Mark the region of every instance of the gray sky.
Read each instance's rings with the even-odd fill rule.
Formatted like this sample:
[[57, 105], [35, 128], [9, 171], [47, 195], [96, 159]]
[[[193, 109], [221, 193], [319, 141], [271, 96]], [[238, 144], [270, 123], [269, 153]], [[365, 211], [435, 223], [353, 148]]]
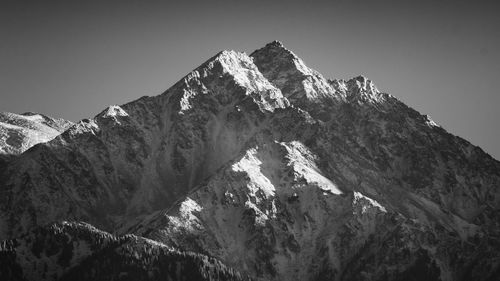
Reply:
[[493, 1], [386, 1], [382, 0], [320, 1], [179, 1], [175, 4], [171, 1], [20, 1], [0, 0], [0, 111], [20, 112], [34, 111], [75, 121], [94, 115], [110, 104], [122, 104], [144, 95], [155, 95], [161, 93], [190, 71], [221, 50], [228, 49], [250, 52], [273, 40], [280, 40], [310, 66], [329, 78], [349, 78], [361, 74], [373, 80], [380, 90], [392, 94], [443, 126], [447, 130], [480, 146], [494, 157], [500, 159], [500, 93], [497, 85], [500, 78], [500, 6]]

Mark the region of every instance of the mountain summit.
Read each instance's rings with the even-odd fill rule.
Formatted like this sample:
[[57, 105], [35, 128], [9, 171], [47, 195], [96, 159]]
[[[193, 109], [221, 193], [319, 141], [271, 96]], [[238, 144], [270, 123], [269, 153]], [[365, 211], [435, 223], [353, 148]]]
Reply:
[[[277, 40], [249, 55], [233, 51], [222, 51], [188, 74], [161, 95], [141, 98], [120, 106], [111, 106], [92, 118], [78, 122], [50, 141], [37, 145], [9, 162], [0, 176], [0, 237], [5, 240], [0, 251], [0, 275], [19, 280], [65, 280], [71, 278], [104, 278], [118, 275], [124, 280], [184, 279], [177, 273], [193, 267], [197, 275], [193, 280], [494, 280], [500, 273], [500, 163], [469, 142], [448, 133], [428, 117], [417, 112], [387, 93], [380, 92], [371, 80], [361, 76], [350, 79], [326, 79]], [[114, 265], [105, 268], [92, 259]], [[175, 263], [178, 269], [159, 270]]]

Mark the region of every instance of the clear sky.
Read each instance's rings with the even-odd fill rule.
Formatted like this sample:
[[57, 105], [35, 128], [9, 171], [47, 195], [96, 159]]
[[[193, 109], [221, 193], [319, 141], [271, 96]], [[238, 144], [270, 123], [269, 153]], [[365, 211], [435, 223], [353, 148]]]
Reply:
[[19, 112], [32, 111], [76, 121], [96, 114], [110, 104], [122, 104], [145, 95], [155, 95], [161, 93], [190, 71], [222, 49], [233, 49], [249, 53], [273, 40], [280, 40], [310, 66], [329, 78], [350, 78], [360, 74], [372, 79], [380, 90], [390, 93], [434, 120], [450, 132], [466, 139], [479, 146], [496, 158], [500, 160], [500, 93], [498, 83], [500, 79], [500, 5], [492, 1], [457, 1], [441, 0], [427, 1], [385, 0], [313, 1], [239, 0], [227, 1], [212, 0], [196, 1], [51, 1], [0, 0], [0, 111]]

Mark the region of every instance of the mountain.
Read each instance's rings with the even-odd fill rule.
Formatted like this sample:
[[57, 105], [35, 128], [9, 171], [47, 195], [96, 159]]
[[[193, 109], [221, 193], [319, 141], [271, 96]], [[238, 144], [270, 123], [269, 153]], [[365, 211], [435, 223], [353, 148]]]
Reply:
[[[145, 97], [122, 106], [111, 106], [92, 119], [82, 120], [51, 141], [33, 148], [11, 163], [3, 178], [2, 183], [7, 194], [0, 203], [3, 210], [0, 217], [1, 230], [0, 237], [11, 237], [33, 227], [62, 219], [80, 219], [88, 221], [106, 230], [112, 230], [119, 222], [169, 206], [228, 161], [236, 156], [257, 131], [261, 131], [267, 115], [271, 115], [274, 109], [288, 106], [288, 102], [277, 88], [270, 84], [260, 73], [249, 57], [240, 53], [224, 51], [208, 61], [161, 95], [153, 97]], [[242, 112], [242, 108], [248, 108], [248, 114]], [[219, 93], [216, 97], [210, 93]]]
[[275, 41], [249, 55], [232, 51], [220, 52], [190, 73], [161, 95], [141, 98], [121, 106], [111, 106], [92, 119], [82, 120], [52, 140], [38, 145], [15, 158], [1, 175], [0, 184], [5, 195], [0, 200], [0, 237], [15, 239], [37, 227], [64, 220], [82, 220], [122, 237], [132, 234], [182, 252], [192, 252], [211, 257], [246, 276], [262, 280], [495, 280], [500, 271], [500, 163], [472, 144], [447, 132], [428, 117], [417, 112], [387, 93], [380, 92], [370, 80], [361, 76], [346, 80], [330, 80], [306, 66], [304, 62], [279, 42]]
[[73, 123], [66, 120], [53, 118], [40, 114], [30, 112], [19, 114], [4, 112], [0, 112], [0, 159], [5, 161], [16, 155], [20, 154], [36, 144], [49, 141], [70, 127]]

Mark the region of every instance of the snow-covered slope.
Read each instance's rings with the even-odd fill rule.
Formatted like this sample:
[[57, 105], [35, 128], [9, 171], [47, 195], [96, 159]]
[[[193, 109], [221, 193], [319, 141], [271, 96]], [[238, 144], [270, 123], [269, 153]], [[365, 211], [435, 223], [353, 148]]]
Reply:
[[0, 112], [0, 156], [5, 157], [13, 155], [17, 155], [25, 151], [36, 144], [46, 142], [54, 138], [72, 125], [72, 122], [61, 119], [56, 119], [40, 114], [28, 112], [23, 114], [19, 114], [4, 112]]
[[0, 180], [5, 196], [0, 197], [0, 237], [13, 237], [36, 226], [54, 221], [73, 219], [84, 220], [108, 231], [141, 235], [176, 248], [207, 254], [250, 276], [265, 280], [493, 280], [500, 269], [500, 163], [470, 143], [448, 133], [428, 117], [415, 111], [388, 94], [380, 92], [370, 80], [361, 76], [346, 80], [330, 80], [306, 66], [304, 62], [279, 42], [273, 42], [249, 55], [232, 51], [223, 51], [207, 61], [159, 96], [142, 98], [121, 106], [111, 106], [92, 119], [82, 120], [51, 141], [34, 147], [13, 161]]

